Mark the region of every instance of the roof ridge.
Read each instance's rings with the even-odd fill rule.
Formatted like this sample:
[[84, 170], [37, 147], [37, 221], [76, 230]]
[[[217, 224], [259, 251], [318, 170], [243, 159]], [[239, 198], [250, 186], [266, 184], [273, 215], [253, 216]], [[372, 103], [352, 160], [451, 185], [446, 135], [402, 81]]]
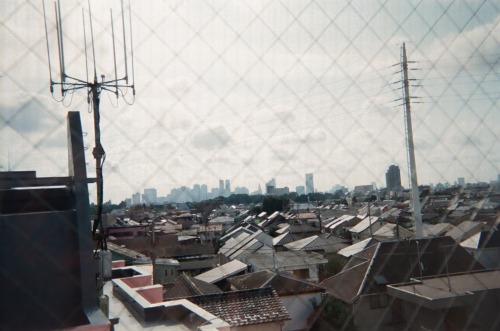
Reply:
[[373, 266], [374, 261], [377, 254], [381, 246], [381, 244], [380, 242], [376, 244], [377, 246], [377, 247], [373, 255], [372, 255], [370, 263], [364, 275], [363, 280], [358, 290], [357, 295], [358, 296], [360, 296], [362, 291], [362, 290], [366, 284], [367, 280], [367, 276], [370, 272]]

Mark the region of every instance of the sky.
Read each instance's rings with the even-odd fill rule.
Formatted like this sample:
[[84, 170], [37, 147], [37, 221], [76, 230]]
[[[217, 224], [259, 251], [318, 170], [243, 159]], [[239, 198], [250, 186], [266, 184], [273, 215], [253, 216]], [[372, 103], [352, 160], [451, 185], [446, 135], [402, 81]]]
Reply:
[[[219, 179], [230, 179], [232, 187], [244, 186], [253, 191], [274, 177], [278, 187], [305, 185], [305, 173], [314, 173], [315, 189], [324, 192], [336, 184], [352, 187], [375, 182], [378, 187], [385, 187], [385, 173], [391, 163], [401, 167], [403, 186], [408, 187], [404, 118], [400, 80], [401, 44], [405, 42], [410, 67], [413, 131], [419, 184], [455, 182], [460, 176], [467, 182], [491, 181], [500, 174], [499, 106], [500, 2], [476, 0], [367, 1], [147, 1], [125, 1], [125, 13], [131, 13], [132, 30], [127, 19], [125, 27], [128, 73], [131, 77], [131, 39], [133, 47], [135, 98], [129, 88], [120, 98], [106, 91], [101, 94], [101, 137], [106, 156], [104, 167], [104, 199], [118, 202], [145, 188], [155, 187], [161, 197], [175, 187], [203, 184], [217, 188]], [[57, 89], [52, 97], [49, 88], [49, 71], [42, 2], [6, 0], [0, 17], [0, 170], [36, 170], [39, 176], [67, 176], [66, 113], [79, 110], [82, 120], [89, 177], [95, 176], [93, 154], [94, 128], [84, 90], [63, 97]], [[110, 12], [112, 8], [119, 77], [125, 74], [120, 1], [101, 1], [91, 1], [97, 74], [112, 80], [114, 73]], [[93, 71], [87, 1], [61, 1], [66, 69], [71, 76], [86, 80], [85, 44], [89, 66]], [[45, 1], [52, 80], [59, 81], [56, 34], [53, 1]], [[83, 36], [82, 8], [85, 16], [87, 40]]]

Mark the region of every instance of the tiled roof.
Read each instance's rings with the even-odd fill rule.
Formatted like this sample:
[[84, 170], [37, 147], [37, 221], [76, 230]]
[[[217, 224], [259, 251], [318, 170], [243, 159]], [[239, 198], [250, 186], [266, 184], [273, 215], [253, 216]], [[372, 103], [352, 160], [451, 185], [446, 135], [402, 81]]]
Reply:
[[271, 287], [266, 288], [238, 291], [191, 297], [187, 299], [197, 305], [214, 315], [224, 320], [232, 326], [241, 326], [284, 321], [290, 319], [289, 315], [275, 291]]
[[218, 287], [214, 285], [183, 274], [182, 274], [172, 283], [164, 284], [164, 290], [163, 297], [165, 301], [189, 297], [198, 295], [202, 295], [218, 293], [222, 292]]
[[285, 296], [302, 294], [307, 293], [324, 292], [323, 288], [313, 284], [303, 281], [280, 275], [268, 270], [261, 271], [230, 278], [229, 281], [234, 287], [240, 290], [271, 287], [276, 291], [279, 296]]

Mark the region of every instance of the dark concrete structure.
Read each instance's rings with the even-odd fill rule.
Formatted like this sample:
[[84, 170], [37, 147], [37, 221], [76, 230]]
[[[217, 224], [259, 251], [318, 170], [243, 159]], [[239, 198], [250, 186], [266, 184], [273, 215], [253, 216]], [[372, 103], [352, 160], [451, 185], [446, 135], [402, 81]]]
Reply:
[[88, 330], [110, 330], [110, 322], [99, 309], [96, 284], [97, 263], [93, 256], [85, 157], [79, 112], [69, 112], [68, 117], [69, 176], [63, 177], [37, 178], [35, 172], [13, 172], [3, 173], [0, 177], [0, 324], [2, 330], [48, 330], [74, 327], [76, 331], [82, 327]]

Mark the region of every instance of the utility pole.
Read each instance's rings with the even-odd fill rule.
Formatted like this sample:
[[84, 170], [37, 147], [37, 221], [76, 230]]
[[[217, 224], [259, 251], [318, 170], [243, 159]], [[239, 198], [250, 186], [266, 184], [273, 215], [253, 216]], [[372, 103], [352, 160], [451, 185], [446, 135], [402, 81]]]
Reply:
[[421, 207], [419, 197], [419, 191], [418, 187], [416, 167], [413, 136], [412, 130], [411, 115], [408, 72], [408, 63], [406, 54], [405, 43], [402, 44], [402, 58], [403, 90], [404, 94], [405, 116], [406, 131], [408, 159], [410, 171], [410, 180], [412, 195], [413, 214], [415, 223], [415, 238], [419, 239], [423, 238], [423, 227], [421, 215]]

